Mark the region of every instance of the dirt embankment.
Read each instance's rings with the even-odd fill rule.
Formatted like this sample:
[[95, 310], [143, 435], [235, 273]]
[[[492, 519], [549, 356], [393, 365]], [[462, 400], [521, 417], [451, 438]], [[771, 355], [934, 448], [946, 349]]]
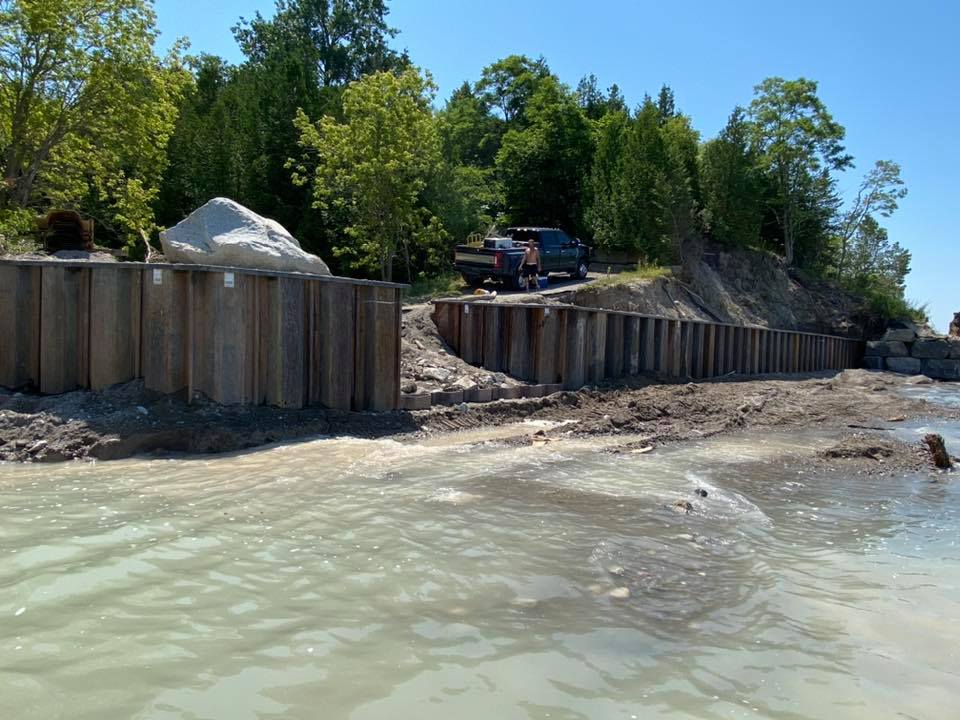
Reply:
[[560, 295], [566, 302], [582, 306], [644, 313], [676, 318], [688, 318], [820, 333], [859, 338], [882, 330], [881, 322], [860, 298], [845, 291], [832, 282], [812, 277], [802, 271], [788, 267], [776, 255], [750, 250], [714, 250], [704, 252], [701, 261], [690, 263], [684, 271], [678, 269], [674, 276], [609, 285], [588, 285]]
[[119, 459], [139, 454], [160, 452], [215, 453], [235, 451], [271, 443], [327, 435], [345, 435], [371, 437], [415, 432], [419, 427], [409, 415], [398, 413], [353, 413], [314, 408], [293, 410], [262, 406], [225, 406], [199, 399], [190, 404], [185, 403], [185, 394], [166, 396], [146, 390], [140, 380], [97, 391], [80, 390], [55, 396], [43, 396], [0, 393], [0, 460], [54, 462], [73, 459]]
[[[742, 430], [815, 426], [837, 428], [839, 437], [875, 425], [877, 420], [896, 421], [925, 415], [960, 419], [960, 412], [951, 412], [898, 394], [895, 387], [907, 381], [899, 376], [861, 371], [846, 371], [835, 375], [821, 374], [800, 379], [764, 378], [758, 380], [664, 385], [638, 379], [631, 385], [560, 393], [544, 398], [470, 405], [463, 408], [439, 408], [413, 413], [348, 413], [319, 409], [287, 410], [265, 407], [227, 407], [201, 402], [188, 405], [182, 399], [150, 393], [137, 381], [98, 392], [80, 391], [52, 397], [0, 395], [0, 459], [12, 461], [59, 461], [71, 459], [115, 459], [137, 454], [178, 452], [205, 453], [233, 451], [275, 442], [322, 436], [396, 437], [410, 442], [444, 432], [507, 425], [525, 420], [545, 420], [565, 423], [541, 432], [540, 441], [571, 434], [578, 436], [623, 436], [622, 452]], [[912, 450], [895, 447], [896, 452], [878, 456], [888, 469], [923, 465], [925, 461]], [[871, 439], [864, 451], [838, 451], [839, 457], [870, 463], [878, 462], [876, 446]], [[518, 429], [513, 442], [531, 442], [534, 429]]]

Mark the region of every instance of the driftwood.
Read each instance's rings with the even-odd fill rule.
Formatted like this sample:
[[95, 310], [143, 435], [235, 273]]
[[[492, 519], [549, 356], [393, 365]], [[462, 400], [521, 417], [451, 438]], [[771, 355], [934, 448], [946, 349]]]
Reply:
[[946, 450], [943, 438], [938, 434], [928, 434], [924, 436], [924, 441], [927, 445], [932, 455], [936, 467], [944, 469], [950, 468], [952, 464], [951, 459]]

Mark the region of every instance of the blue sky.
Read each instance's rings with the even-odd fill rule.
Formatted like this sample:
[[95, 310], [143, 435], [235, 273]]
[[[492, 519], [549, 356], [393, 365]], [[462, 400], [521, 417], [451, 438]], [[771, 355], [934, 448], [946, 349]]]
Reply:
[[[704, 138], [716, 135], [734, 105], [749, 103], [754, 85], [766, 76], [807, 77], [820, 82], [820, 94], [833, 116], [847, 128], [847, 146], [858, 166], [843, 175], [839, 186], [846, 194], [855, 192], [862, 174], [879, 158], [900, 162], [910, 193], [896, 214], [884, 222], [892, 237], [914, 253], [906, 294], [913, 300], [928, 303], [934, 326], [945, 331], [953, 312], [960, 311], [960, 241], [957, 237], [960, 187], [960, 58], [955, 35], [960, 27], [960, 3], [899, 0], [788, 3], [727, 1], [619, 2], [560, 0], [487, 0], [483, 3], [454, 0], [394, 0], [389, 22], [400, 31], [393, 45], [407, 49], [414, 63], [431, 71], [443, 99], [465, 79], [476, 80], [482, 67], [508, 54], [543, 55], [561, 80], [573, 86], [584, 75], [594, 72], [603, 87], [617, 83], [632, 106], [667, 82], [674, 90], [680, 109], [690, 115]], [[235, 62], [242, 60], [229, 30], [239, 17], [273, 13], [273, 0], [155, 0], [164, 46], [180, 35], [190, 39], [193, 52], [207, 51]]]

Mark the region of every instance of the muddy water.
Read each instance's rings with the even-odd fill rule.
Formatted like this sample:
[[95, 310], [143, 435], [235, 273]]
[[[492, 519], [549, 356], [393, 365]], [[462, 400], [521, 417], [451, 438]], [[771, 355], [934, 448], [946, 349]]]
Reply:
[[[389, 441], [325, 440], [218, 459], [147, 460], [41, 467], [0, 465], [0, 719], [269, 718], [942, 718], [954, 716], [960, 697], [960, 481], [932, 483], [928, 477], [870, 478], [802, 468], [796, 458], [830, 441], [826, 436], [794, 434], [734, 437], [626, 457], [597, 451], [597, 443], [562, 442], [509, 449], [485, 436], [461, 436], [414, 447]], [[695, 503], [696, 513], [680, 516], [670, 508], [679, 497]]]

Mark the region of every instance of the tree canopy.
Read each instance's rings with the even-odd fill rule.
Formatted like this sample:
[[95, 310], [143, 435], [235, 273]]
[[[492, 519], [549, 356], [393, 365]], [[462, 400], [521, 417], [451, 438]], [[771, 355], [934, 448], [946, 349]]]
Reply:
[[418, 202], [430, 176], [437, 171], [440, 160], [440, 144], [430, 110], [434, 89], [432, 82], [411, 68], [400, 74], [385, 72], [373, 73], [349, 85], [343, 95], [343, 121], [325, 115], [315, 126], [303, 112], [299, 110], [295, 123], [301, 135], [300, 144], [316, 168], [310, 176], [306, 163], [295, 164], [294, 178], [297, 183], [312, 183], [315, 206], [325, 211], [341, 212], [346, 224], [344, 230], [348, 241], [332, 248], [337, 256], [346, 258], [352, 267], [377, 269], [382, 280], [392, 280], [394, 258], [399, 250], [407, 256], [412, 240], [430, 226], [430, 217], [420, 209]]
[[844, 205], [837, 180], [854, 165], [844, 146], [845, 129], [829, 112], [812, 79], [771, 77], [759, 82], [745, 107], [735, 107], [717, 136], [703, 139], [672, 88], [665, 84], [631, 109], [616, 83], [603, 90], [599, 78], [589, 73], [572, 88], [555, 75], [545, 58], [511, 54], [486, 66], [435, 107], [432, 81], [395, 48], [386, 0], [276, 0], [274, 14], [239, 20], [232, 29], [245, 59], [236, 66], [211, 55], [183, 56], [180, 44], [164, 59], [154, 55], [155, 20], [149, 0], [0, 0], [0, 132], [6, 181], [0, 192], [0, 236], [31, 223], [34, 211], [54, 204], [78, 208], [94, 216], [112, 241], [128, 242], [160, 224], [172, 224], [214, 196], [226, 195], [288, 227], [307, 250], [328, 256], [335, 270], [391, 278], [398, 263], [406, 280], [449, 271], [453, 244], [511, 223], [559, 226], [606, 253], [622, 253], [649, 264], [695, 263], [705, 242], [722, 249], [756, 248], [780, 255], [786, 264], [836, 279], [853, 289], [900, 297], [910, 257], [879, 225], [907, 194], [896, 162], [879, 160], [864, 176], [858, 192]]
[[0, 3], [0, 142], [3, 148], [4, 178], [0, 204], [6, 213], [57, 205], [83, 208], [124, 241], [152, 228], [152, 206], [167, 160], [166, 149], [190, 75], [182, 67], [179, 44], [164, 60], [154, 55], [155, 17], [150, 4], [142, 0], [9, 0]]

